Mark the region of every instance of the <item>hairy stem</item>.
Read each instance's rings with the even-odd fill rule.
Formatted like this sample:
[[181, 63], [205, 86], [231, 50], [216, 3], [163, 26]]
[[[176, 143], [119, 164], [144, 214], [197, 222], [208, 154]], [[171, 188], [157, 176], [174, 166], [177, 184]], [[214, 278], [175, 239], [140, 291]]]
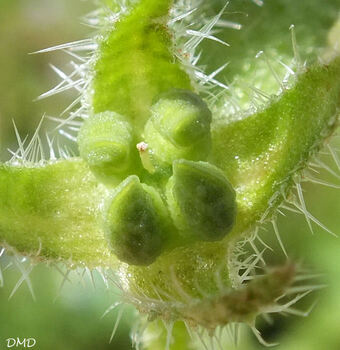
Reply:
[[75, 159], [66, 161], [59, 161], [41, 166], [24, 166], [0, 165], [0, 241], [13, 247], [21, 253], [45, 260], [63, 260], [72, 264], [94, 267], [101, 266], [114, 266], [116, 259], [112, 256], [104, 239], [101, 222], [101, 206], [106, 194], [105, 188], [97, 182], [85, 164], [80, 160]]
[[93, 109], [95, 113], [104, 112], [110, 110], [125, 116], [132, 122], [136, 130], [140, 130], [149, 116], [149, 109], [155, 96], [172, 88], [191, 89], [191, 82], [172, 52], [172, 40], [166, 24], [168, 13], [173, 0], [160, 1], [156, 0], [142, 0], [131, 13], [122, 19], [103, 41], [100, 48], [100, 56], [95, 66], [95, 73], [93, 85]]
[[[223, 169], [236, 189], [238, 208], [237, 222], [231, 234], [223, 242], [200, 244], [175, 250], [161, 258], [148, 268], [131, 268], [135, 279], [143, 285], [149, 277], [167, 286], [166, 276], [157, 278], [160, 266], [173, 266], [181, 270], [190, 290], [194, 290], [195, 271], [201, 276], [201, 267], [193, 263], [197, 256], [209, 263], [211, 269], [216, 268], [225, 257], [226, 246], [231, 237], [240, 235], [253, 225], [267, 212], [268, 207], [274, 210], [292, 184], [292, 177], [298, 169], [303, 169], [309, 158], [331, 133], [337, 123], [337, 109], [339, 105], [340, 84], [337, 78], [340, 72], [340, 60], [336, 59], [326, 67], [316, 66], [300, 76], [294, 88], [285, 92], [279, 100], [275, 100], [263, 111], [228, 125], [219, 119], [213, 122], [213, 146], [212, 161]], [[71, 259], [76, 263], [83, 263], [87, 265], [115, 265], [115, 260], [109, 251], [102, 232], [101, 217], [102, 204], [107, 192], [95, 179], [85, 164], [81, 160], [73, 159], [31, 167], [7, 164], [0, 167], [0, 240], [27, 254], [34, 254], [41, 247], [40, 256], [49, 259]], [[189, 261], [181, 267], [181, 257]], [[197, 254], [187, 254], [197, 248]]]

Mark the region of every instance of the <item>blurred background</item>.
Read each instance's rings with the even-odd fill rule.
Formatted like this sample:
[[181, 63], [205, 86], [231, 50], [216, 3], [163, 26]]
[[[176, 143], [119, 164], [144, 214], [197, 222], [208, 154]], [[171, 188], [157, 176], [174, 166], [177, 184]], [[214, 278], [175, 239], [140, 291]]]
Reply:
[[[21, 135], [33, 134], [42, 116], [46, 113], [51, 116], [58, 116], [74, 97], [71, 92], [34, 103], [36, 97], [60, 82], [49, 66], [50, 62], [63, 68], [69, 58], [61, 52], [36, 55], [27, 54], [40, 49], [84, 38], [92, 31], [81, 23], [81, 17], [93, 8], [92, 1], [46, 0], [0, 0], [0, 158], [2, 162], [9, 159], [7, 148], [13, 149], [17, 147], [13, 124], [14, 120]], [[0, 316], [0, 349], [5, 349], [5, 338], [36, 338], [38, 349], [72, 350], [99, 349], [131, 349], [129, 334], [136, 315], [133, 309], [127, 308], [113, 341], [108, 344], [117, 314], [116, 310], [101, 319], [102, 314], [117, 300], [117, 290], [106, 288], [99, 275], [94, 274], [93, 279], [87, 273], [83, 276], [75, 272], [65, 278], [64, 272], [55, 267], [42, 265], [35, 268], [30, 275], [35, 295], [34, 300], [25, 281], [11, 297], [22, 274], [10, 258], [2, 258], [3, 276], [0, 275]], [[281, 235], [291, 257], [317, 273], [324, 273], [323, 278], [310, 283], [326, 283], [328, 287], [309, 296], [297, 306], [302, 310], [307, 310], [314, 301], [319, 300], [308, 318], [292, 316], [275, 316], [272, 323], [259, 321], [258, 326], [267, 342], [280, 342], [278, 349], [287, 350], [336, 350], [340, 348], [340, 240], [333, 237], [319, 227], [314, 226], [314, 236], [310, 231], [303, 216], [292, 213], [286, 213], [278, 218]], [[304, 184], [306, 202], [310, 212], [335, 233], [340, 234], [340, 190], [315, 184]], [[273, 231], [269, 228], [260, 235], [275, 249], [275, 254], [268, 255], [268, 260], [274, 262], [283, 258], [282, 253], [274, 237]], [[240, 350], [254, 350], [263, 348], [251, 333], [244, 329], [239, 346]], [[324, 172], [321, 179], [340, 185], [340, 179]], [[323, 161], [339, 174], [339, 170], [329, 156], [325, 155]], [[333, 147], [340, 150], [340, 139], [334, 139]]]

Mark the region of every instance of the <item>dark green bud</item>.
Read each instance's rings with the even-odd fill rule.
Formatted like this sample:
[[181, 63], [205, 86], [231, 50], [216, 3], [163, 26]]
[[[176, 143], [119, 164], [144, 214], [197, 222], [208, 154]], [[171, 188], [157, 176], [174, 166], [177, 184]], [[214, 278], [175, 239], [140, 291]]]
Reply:
[[78, 138], [79, 151], [81, 156], [88, 164], [92, 171], [100, 181], [109, 184], [116, 184], [119, 179], [118, 175], [125, 175], [132, 162], [133, 139], [131, 126], [123, 117], [116, 113], [108, 111], [92, 116], [86, 120], [80, 130]]
[[169, 214], [159, 194], [155, 189], [140, 182], [138, 176], [130, 176], [117, 187], [113, 198], [110, 203], [106, 213], [105, 223], [106, 235], [116, 256], [122, 261], [132, 265], [149, 265], [160, 255], [164, 248], [168, 231]]
[[223, 239], [232, 228], [234, 224], [236, 213], [236, 207], [235, 192], [222, 171], [209, 163], [203, 162], [195, 162], [184, 160], [178, 160], [173, 163], [173, 176], [171, 177], [167, 186], [167, 199], [173, 220], [178, 229], [182, 232], [182, 235], [188, 236], [198, 240], [207, 241], [217, 241]]

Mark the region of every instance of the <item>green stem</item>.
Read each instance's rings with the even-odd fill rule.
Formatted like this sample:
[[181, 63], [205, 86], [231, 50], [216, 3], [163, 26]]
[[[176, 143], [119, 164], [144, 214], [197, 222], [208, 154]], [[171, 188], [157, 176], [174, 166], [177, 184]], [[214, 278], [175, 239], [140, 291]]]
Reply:
[[272, 102], [265, 110], [238, 121], [228, 123], [227, 119], [217, 120], [213, 123], [213, 150], [211, 154], [211, 161], [223, 170], [237, 191], [239, 209], [238, 226], [235, 230], [236, 235], [263, 217], [266, 212], [269, 216], [288, 192], [291, 187], [294, 176], [301, 170], [305, 168], [311, 156], [317, 152], [327, 138], [338, 124], [338, 111], [340, 104], [340, 58], [336, 58], [329, 66], [314, 66], [300, 76], [294, 88], [284, 92], [280, 100]]
[[173, 0], [141, 0], [131, 13], [121, 20], [100, 44], [100, 55], [95, 65], [95, 73], [93, 85], [93, 109], [96, 114], [110, 110], [120, 114], [129, 119], [136, 129], [140, 133], [145, 122], [149, 116], [151, 104], [155, 96], [172, 88], [192, 89], [190, 80], [172, 52], [172, 38], [166, 25], [168, 13]]
[[23, 254], [37, 257], [44, 260], [61, 260], [73, 264], [91, 267], [106, 266], [113, 267], [116, 263], [116, 258], [111, 254], [104, 238], [101, 222], [101, 206], [106, 194], [105, 188], [97, 182], [85, 164], [80, 160], [75, 160], [60, 161], [42, 166], [24, 166], [0, 165], [0, 242], [7, 244]]

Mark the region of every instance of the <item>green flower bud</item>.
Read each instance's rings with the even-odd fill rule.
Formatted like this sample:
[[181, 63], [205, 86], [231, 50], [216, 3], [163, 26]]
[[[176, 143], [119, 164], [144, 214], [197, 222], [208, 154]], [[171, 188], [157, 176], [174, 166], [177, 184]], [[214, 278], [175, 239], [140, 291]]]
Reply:
[[105, 228], [107, 237], [114, 252], [120, 260], [131, 265], [149, 265], [160, 255], [164, 248], [169, 229], [169, 214], [159, 194], [155, 189], [140, 182], [138, 177], [133, 175], [129, 177], [124, 181], [115, 189], [115, 193], [107, 210], [105, 220]]
[[148, 145], [150, 158], [155, 167], [171, 166], [172, 162], [177, 159], [200, 160], [205, 160], [209, 153], [211, 145], [210, 128], [212, 117], [210, 110], [204, 101], [196, 94], [187, 90], [174, 89], [161, 95], [151, 108], [152, 115], [145, 127], [144, 133], [145, 141]]
[[156, 129], [161, 134], [177, 147], [186, 147], [191, 146], [210, 134], [210, 126], [212, 118], [211, 112], [205, 102], [200, 97], [200, 96], [188, 90], [173, 89], [159, 96], [157, 101], [152, 107], [152, 120]]
[[87, 162], [92, 171], [100, 181], [109, 184], [115, 184], [120, 181], [119, 175], [125, 175], [132, 162], [132, 155], [133, 143], [132, 129], [128, 122], [123, 117], [116, 113], [108, 111], [102, 113], [96, 114], [85, 121], [78, 135], [78, 143], [81, 157]]
[[167, 201], [174, 223], [183, 235], [191, 237], [198, 240], [207, 241], [217, 241], [223, 239], [228, 232], [230, 232], [234, 224], [236, 213], [236, 207], [235, 192], [222, 171], [209, 163], [203, 162], [195, 162], [184, 160], [178, 160], [173, 163], [173, 175], [170, 179], [167, 186]]

